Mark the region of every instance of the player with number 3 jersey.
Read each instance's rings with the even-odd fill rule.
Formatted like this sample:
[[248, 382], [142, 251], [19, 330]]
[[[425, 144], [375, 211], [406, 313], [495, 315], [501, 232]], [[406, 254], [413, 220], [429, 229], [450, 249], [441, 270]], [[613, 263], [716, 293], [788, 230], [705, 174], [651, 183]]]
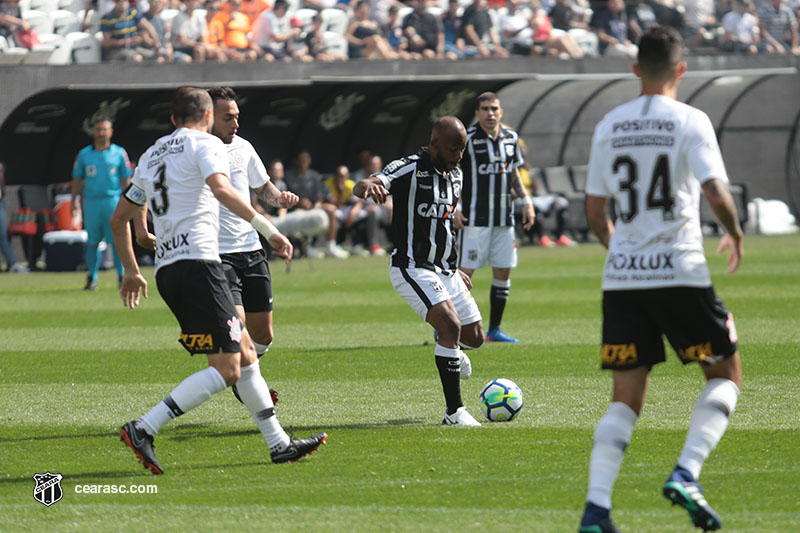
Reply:
[[147, 282], [139, 271], [132, 248], [129, 221], [148, 205], [153, 215], [156, 253], [156, 280], [159, 292], [177, 319], [181, 329], [180, 342], [189, 353], [206, 355], [209, 367], [189, 376], [139, 419], [128, 422], [120, 429], [120, 438], [131, 449], [142, 464], [155, 475], [164, 471], [154, 454], [153, 438], [166, 423], [200, 405], [216, 393], [235, 384], [243, 402], [250, 412], [269, 447], [272, 463], [294, 461], [313, 451], [328, 438], [324, 432], [307, 439], [291, 439], [278, 422], [268, 387], [260, 372], [255, 351], [247, 330], [242, 327], [220, 259], [218, 243], [220, 203], [249, 223], [269, 241], [279, 256], [291, 257], [292, 245], [276, 228], [241, 198], [229, 180], [229, 159], [222, 141], [208, 133], [214, 122], [212, 99], [204, 89], [183, 86], [176, 91], [172, 105], [172, 119], [177, 129], [173, 133], [159, 139], [141, 156], [135, 175], [111, 218], [111, 227], [124, 269], [120, 292], [125, 305], [133, 308], [138, 305], [140, 292], [146, 297]]

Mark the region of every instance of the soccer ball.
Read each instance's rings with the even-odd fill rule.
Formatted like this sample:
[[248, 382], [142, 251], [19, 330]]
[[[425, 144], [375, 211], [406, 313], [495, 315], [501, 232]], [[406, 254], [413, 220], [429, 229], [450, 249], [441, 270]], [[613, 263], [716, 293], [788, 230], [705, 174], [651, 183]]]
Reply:
[[490, 381], [482, 390], [479, 397], [483, 412], [487, 419], [491, 421], [512, 421], [522, 409], [524, 402], [522, 391], [515, 383], [507, 379], [500, 378]]

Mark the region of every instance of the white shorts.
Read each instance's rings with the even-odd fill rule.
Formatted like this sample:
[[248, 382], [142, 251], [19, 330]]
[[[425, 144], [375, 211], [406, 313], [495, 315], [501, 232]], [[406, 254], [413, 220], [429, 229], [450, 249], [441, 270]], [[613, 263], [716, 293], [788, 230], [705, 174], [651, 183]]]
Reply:
[[514, 226], [486, 227], [473, 227], [467, 226], [461, 233], [459, 257], [459, 267], [475, 270], [487, 265], [493, 268], [513, 268], [517, 266], [517, 252], [515, 244]]
[[450, 275], [440, 274], [427, 269], [413, 268], [402, 268], [391, 266], [390, 271], [390, 279], [395, 290], [422, 319], [426, 321], [429, 310], [435, 305], [447, 300], [452, 300], [462, 325], [472, 324], [481, 320], [481, 315], [477, 305], [458, 272], [454, 272]]

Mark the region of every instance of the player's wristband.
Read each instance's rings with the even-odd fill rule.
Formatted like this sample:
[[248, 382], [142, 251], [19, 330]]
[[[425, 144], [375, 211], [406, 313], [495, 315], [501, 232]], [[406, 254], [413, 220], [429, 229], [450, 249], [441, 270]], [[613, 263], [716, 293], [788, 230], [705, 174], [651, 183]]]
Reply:
[[523, 205], [534, 205], [530, 196], [526, 196], [522, 199]]
[[279, 230], [268, 220], [264, 216], [260, 214], [256, 214], [250, 222], [253, 227], [262, 235], [268, 240], [272, 236], [279, 233]]

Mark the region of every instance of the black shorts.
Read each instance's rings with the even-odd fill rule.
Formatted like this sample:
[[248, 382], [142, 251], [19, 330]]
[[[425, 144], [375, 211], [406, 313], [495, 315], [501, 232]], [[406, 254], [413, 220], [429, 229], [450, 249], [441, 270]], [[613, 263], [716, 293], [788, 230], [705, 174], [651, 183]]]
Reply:
[[261, 312], [272, 311], [273, 307], [272, 302], [271, 278], [265, 251], [261, 249], [256, 251], [225, 254], [221, 254], [222, 266], [230, 287], [235, 304], [243, 306], [246, 312]]
[[651, 367], [666, 360], [662, 334], [666, 337], [683, 363], [697, 362], [708, 364], [731, 356], [737, 351], [736, 332], [732, 316], [710, 286], [706, 288], [684, 287], [672, 287], [655, 289], [608, 291], [603, 292], [603, 325], [602, 368], [620, 370], [636, 368], [642, 366]]
[[230, 353], [240, 352], [241, 326], [221, 264], [213, 261], [183, 260], [160, 268], [156, 276], [157, 285], [159, 292], [179, 322], [181, 329], [180, 343], [192, 354], [225, 352]]

